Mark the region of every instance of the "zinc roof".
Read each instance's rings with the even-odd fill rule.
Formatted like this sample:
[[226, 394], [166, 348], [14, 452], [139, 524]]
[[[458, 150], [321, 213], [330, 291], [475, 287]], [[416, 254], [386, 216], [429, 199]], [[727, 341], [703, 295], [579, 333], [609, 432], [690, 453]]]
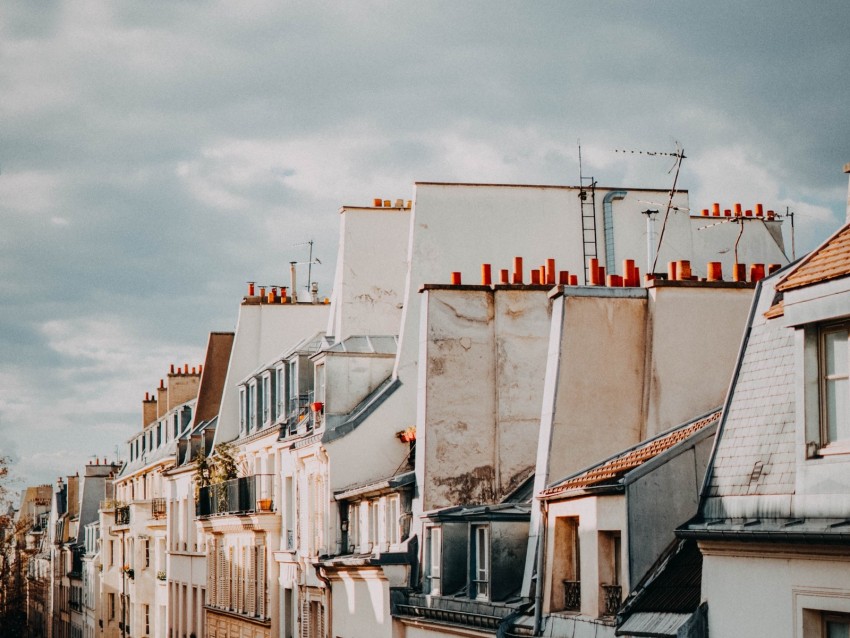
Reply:
[[775, 277], [763, 280], [752, 314], [743, 353], [739, 360], [736, 376], [714, 452], [705, 497], [717, 497], [794, 494], [795, 490], [796, 462], [795, 457], [795, 413], [794, 331], [784, 326], [782, 322], [768, 320], [763, 314], [771, 307], [775, 294]]
[[721, 412], [719, 409], [702, 418], [690, 422], [656, 437], [562, 481], [542, 491], [540, 496], [545, 498], [555, 496], [574, 489], [613, 484], [628, 473], [705, 428], [715, 423], [720, 419]]
[[783, 291], [798, 288], [820, 282], [850, 275], [850, 224], [843, 227], [819, 247], [814, 250], [786, 275], [776, 286], [776, 291]]

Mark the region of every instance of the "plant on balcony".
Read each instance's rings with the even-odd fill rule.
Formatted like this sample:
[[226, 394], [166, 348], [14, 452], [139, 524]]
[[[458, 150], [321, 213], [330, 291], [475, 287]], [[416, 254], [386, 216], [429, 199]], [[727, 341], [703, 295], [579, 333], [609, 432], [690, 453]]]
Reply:
[[195, 489], [195, 497], [197, 501], [200, 488], [209, 486], [211, 481], [211, 464], [203, 449], [201, 449], [197, 455], [195, 473], [193, 478]]
[[159, 570], [156, 575], [157, 580], [164, 581], [166, 580], [166, 571], [164, 570]]
[[134, 579], [134, 569], [130, 567], [131, 566], [125, 564], [122, 569], [122, 570], [130, 579]]
[[403, 443], [407, 443], [412, 442], [416, 440], [416, 426], [410, 426], [405, 429], [396, 433], [396, 435]]
[[236, 478], [238, 475], [238, 468], [236, 458], [236, 449], [231, 443], [224, 443], [216, 446], [215, 453], [212, 463], [211, 478], [211, 483], [219, 483]]

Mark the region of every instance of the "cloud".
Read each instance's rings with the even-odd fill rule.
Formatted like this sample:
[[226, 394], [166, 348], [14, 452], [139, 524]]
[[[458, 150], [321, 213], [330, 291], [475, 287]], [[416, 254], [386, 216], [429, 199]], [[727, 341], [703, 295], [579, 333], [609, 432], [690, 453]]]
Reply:
[[[844, 0], [827, 0], [814, 6], [781, 0], [765, 8], [728, 1], [686, 6], [667, 0], [647, 4], [470, 2], [392, 3], [379, 0], [337, 5], [264, 0], [152, 3], [148, 2], [6, 3], [0, 8], [0, 90], [4, 95], [0, 133], [0, 338], [0, 419], [29, 473], [46, 481], [92, 453], [107, 453], [138, 425], [138, 400], [173, 359], [198, 360], [208, 331], [232, 329], [245, 280], [285, 281], [288, 261], [306, 257], [303, 241], [312, 238], [325, 267], [314, 269], [324, 290], [331, 285], [339, 205], [368, 203], [374, 196], [410, 199], [412, 182], [429, 180], [569, 184], [578, 182], [577, 139], [582, 139], [583, 171], [606, 185], [670, 188], [669, 159], [617, 155], [613, 149], [671, 151], [678, 140], [687, 151], [679, 186], [690, 190], [692, 206], [743, 200], [796, 211], [798, 253], [814, 246], [844, 219], [849, 86], [842, 82], [850, 57], [845, 30], [850, 8]], [[66, 452], [56, 457], [38, 456], [45, 435]]]

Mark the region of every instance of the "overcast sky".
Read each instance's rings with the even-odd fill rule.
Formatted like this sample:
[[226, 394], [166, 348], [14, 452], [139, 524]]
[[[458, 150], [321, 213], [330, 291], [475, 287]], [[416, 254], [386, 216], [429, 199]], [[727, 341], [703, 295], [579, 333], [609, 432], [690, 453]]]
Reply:
[[798, 254], [815, 246], [842, 223], [846, 201], [850, 91], [850, 4], [845, 0], [810, 2], [503, 2], [257, 2], [43, 0], [0, 4], [0, 452], [14, 457], [22, 483], [48, 482], [79, 469], [94, 455], [110, 457], [141, 424], [141, 400], [173, 363], [200, 363], [209, 330], [232, 330], [247, 279], [269, 284], [288, 280], [288, 261], [307, 258], [302, 242], [312, 238], [324, 266], [315, 268], [325, 292], [332, 282], [339, 205], [411, 197], [414, 180], [573, 184], [578, 182], [577, 139], [581, 139], [586, 172], [605, 185], [670, 188], [669, 159], [624, 156], [613, 149], [672, 151], [679, 140], [687, 155], [680, 180], [694, 208], [737, 201], [796, 211]]

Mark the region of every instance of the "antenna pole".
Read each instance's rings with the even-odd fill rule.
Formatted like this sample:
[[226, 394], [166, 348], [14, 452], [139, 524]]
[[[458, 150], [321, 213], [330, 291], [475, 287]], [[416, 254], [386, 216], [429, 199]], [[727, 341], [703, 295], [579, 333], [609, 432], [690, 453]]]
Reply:
[[675, 166], [676, 170], [672, 187], [669, 194], [668, 202], [659, 238], [658, 245], [652, 267], [651, 273], [654, 273], [656, 267], [665, 230], [672, 204], [672, 201], [676, 191], [677, 182], [682, 162], [685, 157], [683, 148], [678, 148], [675, 157], [677, 157]]
[[313, 250], [313, 246], [314, 242], [312, 239], [307, 242], [309, 245], [308, 270], [308, 282], [307, 289], [310, 290], [312, 283], [311, 273], [313, 260], [312, 256]]

